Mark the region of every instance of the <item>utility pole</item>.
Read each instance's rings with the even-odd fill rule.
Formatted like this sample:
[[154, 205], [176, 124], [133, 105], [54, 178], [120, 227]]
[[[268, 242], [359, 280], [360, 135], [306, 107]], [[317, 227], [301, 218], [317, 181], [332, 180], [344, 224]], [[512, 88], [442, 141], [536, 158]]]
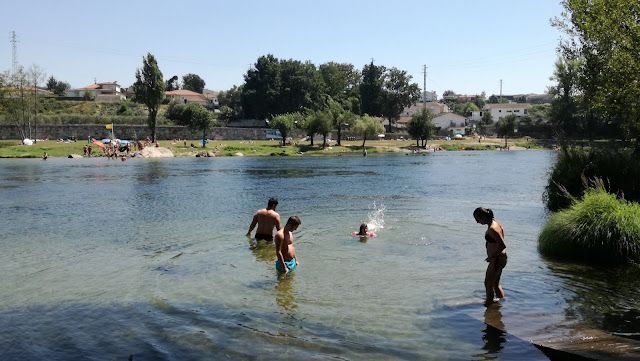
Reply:
[[426, 109], [426, 96], [427, 92], [426, 85], [427, 72], [427, 68], [426, 64], [424, 65], [423, 66], [423, 74], [424, 78], [423, 83], [423, 109]]
[[500, 103], [502, 103], [502, 82], [503, 82], [501, 78], [500, 80]]

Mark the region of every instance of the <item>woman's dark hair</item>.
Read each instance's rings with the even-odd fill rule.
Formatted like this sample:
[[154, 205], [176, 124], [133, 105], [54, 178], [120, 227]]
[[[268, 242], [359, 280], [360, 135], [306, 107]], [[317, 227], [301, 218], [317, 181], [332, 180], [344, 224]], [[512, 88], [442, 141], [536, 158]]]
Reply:
[[478, 207], [473, 211], [474, 218], [482, 218], [492, 220], [494, 217], [493, 212], [492, 210], [488, 208]]
[[365, 230], [363, 229], [367, 228], [367, 224], [363, 223], [360, 226], [359, 231], [359, 235], [366, 235]]

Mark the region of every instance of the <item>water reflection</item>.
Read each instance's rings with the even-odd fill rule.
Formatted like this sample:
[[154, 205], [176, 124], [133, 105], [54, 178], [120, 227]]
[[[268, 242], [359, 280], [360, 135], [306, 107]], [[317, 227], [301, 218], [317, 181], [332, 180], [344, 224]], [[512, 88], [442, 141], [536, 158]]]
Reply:
[[278, 281], [275, 287], [276, 301], [277, 305], [289, 312], [294, 312], [299, 306], [294, 302], [295, 300], [293, 294], [294, 277], [295, 272], [291, 272], [286, 275], [278, 274]]
[[631, 321], [639, 319], [640, 313], [636, 310], [640, 309], [640, 269], [637, 265], [614, 267], [604, 267], [555, 262], [551, 262], [548, 267], [559, 277], [563, 284], [561, 288], [569, 305], [565, 313], [570, 320], [578, 316], [593, 327], [605, 330], [610, 333], [634, 339], [640, 340], [640, 323]]
[[257, 260], [266, 262], [272, 265], [275, 261], [275, 247], [272, 241], [261, 240], [257, 240], [251, 236], [247, 236], [249, 244], [249, 248]]
[[485, 310], [484, 317], [486, 327], [483, 331], [483, 335], [482, 339], [485, 344], [483, 348], [489, 354], [497, 354], [502, 350], [506, 341], [506, 330], [502, 320], [502, 314], [500, 310], [501, 306], [500, 304], [493, 304]]

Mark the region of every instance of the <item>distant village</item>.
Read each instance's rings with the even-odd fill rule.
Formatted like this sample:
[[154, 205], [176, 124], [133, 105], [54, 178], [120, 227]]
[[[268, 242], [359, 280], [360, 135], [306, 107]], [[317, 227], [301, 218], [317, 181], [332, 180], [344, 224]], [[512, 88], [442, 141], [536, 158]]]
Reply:
[[[552, 100], [552, 94], [502, 95], [499, 103], [488, 103], [484, 95], [446, 95], [439, 100], [435, 90], [423, 93], [415, 104], [404, 109], [399, 118], [392, 126], [394, 132], [404, 132], [408, 121], [423, 108], [429, 109], [434, 115], [433, 122], [436, 127], [440, 129], [440, 134], [453, 136], [459, 134], [464, 135], [469, 133], [482, 118], [485, 112], [489, 112], [495, 122], [506, 116], [514, 115], [519, 119], [526, 117], [534, 104], [550, 104]], [[116, 81], [111, 82], [96, 83], [80, 88], [67, 89], [65, 97], [56, 97], [52, 92], [38, 88], [38, 93], [42, 96], [55, 97], [59, 100], [68, 100], [106, 102], [118, 102], [133, 98], [132, 89], [122, 88]], [[175, 101], [185, 103], [199, 103], [212, 112], [219, 112], [218, 92], [206, 89], [201, 93], [184, 89], [165, 91], [166, 98], [170, 101]], [[481, 110], [472, 112], [469, 116], [462, 116], [451, 111], [447, 103], [452, 102], [460, 103], [469, 102], [474, 102], [479, 98], [485, 105]], [[240, 127], [268, 127], [266, 120], [244, 119], [231, 122], [221, 122], [221, 125]], [[385, 119], [383, 123], [384, 127], [389, 127], [389, 121]]]

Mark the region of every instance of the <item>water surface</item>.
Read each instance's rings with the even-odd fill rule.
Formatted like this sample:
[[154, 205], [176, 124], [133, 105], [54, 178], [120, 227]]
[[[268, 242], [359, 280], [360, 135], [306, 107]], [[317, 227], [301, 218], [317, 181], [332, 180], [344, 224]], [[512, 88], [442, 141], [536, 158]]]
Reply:
[[[0, 218], [2, 222], [0, 269], [0, 349], [4, 359], [45, 359], [52, 360], [125, 359], [132, 354], [135, 360], [241, 359], [495, 359], [537, 360], [546, 357], [526, 340], [571, 336], [576, 325], [585, 325], [628, 337], [637, 337], [636, 323], [639, 278], [636, 269], [606, 271], [542, 260], [536, 249], [536, 238], [547, 216], [541, 198], [554, 154], [548, 151], [486, 152], [438, 152], [425, 155], [386, 155], [362, 157], [308, 157], [131, 159], [124, 163], [103, 159], [0, 160]], [[296, 214], [302, 221], [294, 240], [300, 264], [290, 277], [278, 278], [274, 267], [275, 255], [272, 245], [256, 244], [244, 236], [256, 209], [265, 207], [269, 196], [279, 197], [278, 211], [284, 219]], [[505, 229], [509, 260], [502, 281], [507, 297], [499, 307], [484, 309], [484, 227], [475, 223], [472, 211], [479, 206], [490, 207]], [[378, 224], [377, 236], [365, 242], [350, 235], [363, 222]]]

